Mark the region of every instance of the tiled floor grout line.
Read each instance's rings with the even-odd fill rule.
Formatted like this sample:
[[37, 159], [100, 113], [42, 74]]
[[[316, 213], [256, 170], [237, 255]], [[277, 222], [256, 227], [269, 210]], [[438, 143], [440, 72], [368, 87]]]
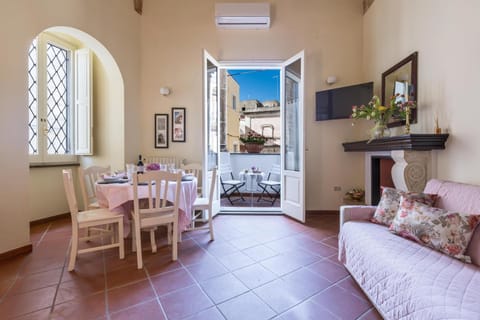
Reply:
[[[109, 302], [108, 295], [108, 290], [107, 273], [105, 257], [105, 250], [102, 250], [102, 260], [103, 264], [104, 284], [104, 289], [105, 309], [105, 315], [107, 320], [110, 320]], [[102, 240], [103, 242], [103, 237]]]
[[63, 275], [65, 271], [65, 266], [67, 265], [67, 261], [69, 261], [69, 253], [72, 242], [71, 237], [66, 251], [61, 273], [57, 284], [56, 287], [54, 295], [50, 309], [50, 317], [52, 313], [53, 313], [57, 296], [59, 289], [60, 286], [62, 282]]
[[373, 307], [371, 307], [357, 317], [356, 320], [360, 320], [368, 313], [372, 310], [376, 308], [372, 306]]
[[[180, 259], [176, 260], [179, 262], [193, 280], [197, 286], [208, 299], [212, 302], [213, 306], [214, 307], [219, 311], [223, 318], [224, 316], [225, 320], [226, 318], [221, 311], [217, 306], [217, 305], [213, 300], [204, 290], [200, 283], [193, 275], [187, 267], [183, 263]], [[206, 253], [211, 255], [208, 251], [201, 247], [199, 245], [195, 240], [196, 239], [192, 239], [200, 249], [204, 250]], [[204, 309], [199, 312], [209, 309], [207, 308]], [[194, 315], [190, 315], [186, 318], [193, 316]]]
[[[164, 309], [163, 305], [160, 300], [160, 296], [159, 296], [157, 291], [154, 285], [153, 286], [153, 282], [146, 266], [143, 267], [143, 268], [147, 276], [147, 280], [148, 280], [150, 285], [154, 292], [156, 301], [159, 305], [163, 315], [164, 315], [165, 319], [169, 320], [165, 310]], [[172, 271], [174, 271], [173, 269]], [[162, 274], [161, 272], [160, 274]]]
[[36, 245], [34, 246], [38, 247], [45, 237], [47, 233], [50, 229], [52, 224], [50, 222], [47, 227], [43, 233], [42, 234], [42, 235], [36, 243]]
[[[4, 300], [8, 295], [10, 291], [14, 286], [16, 282], [20, 277], [20, 272], [22, 269], [22, 268], [26, 262], [26, 259], [24, 259], [18, 268], [18, 269], [12, 282], [8, 288], [3, 295], [3, 296], [0, 297], [0, 304], [3, 303]], [[49, 223], [47, 227], [43, 232], [41, 237], [40, 238], [36, 243], [37, 244], [33, 247], [38, 247], [38, 246], [45, 236], [48, 230], [50, 229], [51, 223]]]
[[[307, 297], [303, 300], [292, 306], [286, 310], [279, 314], [278, 313], [279, 316], [286, 313], [290, 310], [301, 304], [306, 302], [310, 300], [311, 301], [316, 304], [315, 301], [312, 300], [313, 297], [324, 292], [329, 289], [337, 285], [337, 283], [338, 283], [346, 278], [348, 278], [348, 276], [345, 277], [335, 282], [333, 282], [328, 286], [321, 290]], [[339, 317], [328, 310], [325, 310], [337, 318], [340, 319]]]
[[[283, 280], [283, 276], [284, 277], [301, 269], [304, 268], [308, 270], [306, 267], [324, 260], [329, 258], [321, 256], [307, 250], [306, 252], [313, 256], [321, 258], [308, 264], [295, 269], [281, 276], [270, 270], [261, 264], [261, 261], [253, 260], [256, 262], [253, 264], [259, 264], [277, 276], [278, 277], [274, 279], [261, 285], [262, 286], [277, 280]], [[231, 270], [224, 265], [232, 276], [246, 286], [248, 289], [247, 291], [221, 302], [224, 303], [246, 293], [250, 292], [266, 304], [275, 314], [274, 318], [285, 312], [278, 314], [273, 307], [269, 305], [267, 301], [265, 301], [259, 296], [258, 296], [254, 290], [255, 288], [251, 289], [244, 284], [234, 273], [235, 271], [252, 266], [250, 265], [235, 270]], [[302, 303], [306, 301], [313, 296], [322, 292], [330, 287], [330, 286], [304, 299], [287, 310], [289, 310]], [[199, 244], [194, 238], [191, 238], [197, 245], [215, 259], [218, 263], [223, 264], [216, 256], [214, 256], [202, 247]], [[265, 245], [269, 242], [277, 241], [279, 239], [264, 243], [260, 243], [255, 246]], [[278, 253], [276, 256], [284, 254], [283, 253], [279, 253], [273, 249], [267, 246], [269, 248]], [[252, 247], [249, 247], [242, 250], [239, 250], [239, 252], [243, 253], [243, 251]], [[286, 238], [292, 235], [284, 237], [278, 238], [281, 239]], [[332, 284], [332, 286], [336, 284], [340, 280]], [[186, 268], [189, 273], [189, 271], [185, 266], [185, 270]], [[194, 278], [195, 282], [197, 280]], [[217, 305], [214, 303], [215, 307]], [[222, 311], [219, 309], [220, 313]], [[229, 240], [226, 241], [230, 242]]]

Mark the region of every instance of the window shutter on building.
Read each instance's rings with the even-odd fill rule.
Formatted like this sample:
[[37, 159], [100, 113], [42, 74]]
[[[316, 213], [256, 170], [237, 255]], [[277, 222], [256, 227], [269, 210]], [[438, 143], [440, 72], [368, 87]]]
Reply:
[[93, 155], [93, 150], [92, 130], [93, 128], [92, 103], [92, 65], [91, 52], [88, 48], [83, 48], [75, 51], [75, 129], [75, 155]]

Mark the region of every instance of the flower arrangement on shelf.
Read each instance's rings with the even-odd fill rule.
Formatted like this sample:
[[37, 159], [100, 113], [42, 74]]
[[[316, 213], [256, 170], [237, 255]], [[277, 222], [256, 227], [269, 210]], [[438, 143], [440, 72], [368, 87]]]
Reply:
[[267, 140], [264, 136], [259, 134], [254, 131], [250, 131], [245, 135], [240, 136], [239, 140], [244, 143], [247, 144], [247, 143], [256, 144], [265, 144], [266, 140]]
[[367, 105], [355, 106], [352, 107], [352, 112], [351, 119], [363, 119], [372, 120], [375, 122], [375, 126], [372, 130], [372, 139], [383, 137], [389, 134], [387, 125], [390, 119], [406, 120], [407, 126], [407, 133], [409, 133], [409, 120], [411, 109], [416, 107], [416, 101], [405, 101], [404, 96], [396, 93], [396, 95], [392, 96], [389, 102], [388, 106], [382, 106], [378, 97], [374, 95]]

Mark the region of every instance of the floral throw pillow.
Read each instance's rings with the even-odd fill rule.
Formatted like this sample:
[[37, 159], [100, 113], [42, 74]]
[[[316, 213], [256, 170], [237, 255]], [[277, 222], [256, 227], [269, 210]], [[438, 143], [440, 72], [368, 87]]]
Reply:
[[385, 225], [389, 227], [393, 220], [396, 215], [400, 205], [400, 200], [401, 196], [407, 197], [411, 201], [417, 201], [425, 204], [431, 206], [433, 206], [437, 198], [437, 194], [431, 194], [411, 192], [406, 192], [402, 191], [392, 188], [386, 187], [382, 187], [382, 195], [375, 212], [371, 220], [372, 222]]
[[401, 201], [400, 208], [389, 229], [394, 233], [446, 254], [463, 261], [471, 263], [470, 257], [465, 255], [465, 253], [474, 231], [480, 221], [480, 215], [475, 215], [448, 211], [444, 209], [436, 208], [417, 202], [408, 200], [402, 196]]

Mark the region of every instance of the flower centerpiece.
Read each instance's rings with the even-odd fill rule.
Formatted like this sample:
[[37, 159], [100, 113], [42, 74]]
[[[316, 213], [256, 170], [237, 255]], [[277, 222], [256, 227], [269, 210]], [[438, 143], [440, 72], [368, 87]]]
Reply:
[[405, 101], [404, 96], [397, 93], [396, 95], [392, 96], [388, 106], [382, 106], [378, 97], [374, 95], [367, 105], [355, 106], [352, 107], [352, 113], [351, 118], [356, 119], [365, 119], [374, 121], [375, 125], [371, 133], [371, 140], [388, 136], [391, 134], [387, 125], [390, 119], [406, 120], [407, 127], [406, 130], [409, 134], [409, 120], [411, 109], [416, 107], [415, 101]]
[[250, 131], [245, 135], [243, 135], [239, 138], [241, 142], [243, 142], [248, 153], [258, 153], [262, 150], [265, 143], [267, 139], [262, 135], [259, 134], [254, 131]]

